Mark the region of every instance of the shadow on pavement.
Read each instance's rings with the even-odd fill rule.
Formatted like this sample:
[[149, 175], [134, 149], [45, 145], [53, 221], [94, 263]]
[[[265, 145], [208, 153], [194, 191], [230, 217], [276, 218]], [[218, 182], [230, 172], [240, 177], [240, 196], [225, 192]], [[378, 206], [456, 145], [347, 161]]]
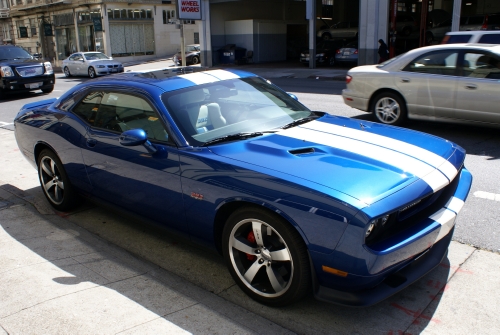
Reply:
[[[173, 235], [100, 208], [96, 208], [85, 201], [75, 212], [50, 214], [50, 206], [39, 199], [43, 196], [40, 187], [22, 191], [10, 185], [2, 185], [0, 189], [15, 195], [21, 199], [12, 198], [11, 202], [21, 204], [25, 200], [36, 205], [39, 211], [29, 205], [10, 208], [8, 213], [10, 217], [0, 220], [6, 233], [38, 256], [38, 262], [53, 268], [52, 283], [44, 281], [43, 276], [29, 284], [30, 306], [43, 303], [51, 297], [57, 304], [64, 303], [64, 298], [57, 298], [62, 294], [75, 294], [83, 299], [80, 304], [99, 304], [100, 296], [93, 296], [88, 289], [98, 287], [114, 291], [135, 302], [156, 315], [190, 332], [203, 334], [183, 318], [193, 308], [205, 308], [208, 317], [235, 320], [240, 320], [246, 309], [263, 318], [245, 326], [257, 333], [269, 333], [284, 332], [265, 325], [267, 319], [295, 333], [335, 333], [398, 334], [417, 324], [423, 329], [429, 322], [440, 323], [433, 316], [446, 284], [455, 266], [447, 259], [434, 270], [416, 283], [389, 299], [369, 308], [347, 308], [317, 301], [311, 295], [301, 302], [285, 308], [271, 308], [257, 303], [246, 296], [233, 281], [220, 256], [197, 247]], [[12, 264], [4, 264], [3, 270], [11, 269], [12, 281], [23, 274], [15, 271], [27, 271], [30, 264], [23, 264], [22, 270], [16, 269], [19, 262], [26, 262], [26, 258], [13, 260]], [[112, 305], [111, 318], [119, 322], [128, 317], [133, 321], [135, 316], [128, 316]], [[86, 324], [86, 332], [93, 332], [96, 322], [109, 323], [101, 317]], [[108, 328], [97, 328], [99, 332], [116, 333], [122, 328], [110, 324]], [[71, 307], [72, 313], [84, 308], [78, 304]], [[17, 255], [13, 246], [11, 258], [27, 256], [25, 254]], [[35, 322], [26, 320], [31, 329], [36, 329]], [[55, 313], [48, 302], [46, 313]], [[8, 288], [9, 280], [4, 278], [4, 285]], [[93, 294], [110, 294], [96, 290]], [[14, 300], [13, 305], [26, 303]], [[242, 307], [234, 308], [228, 301]]]

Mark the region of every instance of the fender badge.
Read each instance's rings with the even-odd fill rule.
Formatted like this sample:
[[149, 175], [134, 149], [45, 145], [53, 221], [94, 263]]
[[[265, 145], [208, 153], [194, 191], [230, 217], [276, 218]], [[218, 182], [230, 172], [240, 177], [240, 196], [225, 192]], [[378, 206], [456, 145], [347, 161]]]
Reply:
[[201, 194], [193, 192], [191, 192], [191, 197], [198, 200], [203, 200], [204, 196]]

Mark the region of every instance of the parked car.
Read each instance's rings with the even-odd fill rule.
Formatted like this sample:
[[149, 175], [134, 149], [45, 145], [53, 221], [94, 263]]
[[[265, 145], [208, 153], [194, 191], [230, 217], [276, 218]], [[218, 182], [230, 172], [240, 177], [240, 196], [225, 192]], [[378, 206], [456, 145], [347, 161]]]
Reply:
[[[344, 40], [325, 40], [327, 41], [322, 41], [316, 45], [316, 65], [327, 65], [331, 66], [335, 65], [335, 54], [338, 49], [344, 45]], [[307, 65], [309, 64], [309, 51], [310, 50], [306, 49], [301, 52], [300, 57], [300, 62]]]
[[55, 82], [55, 78], [53, 69], [51, 63], [39, 60], [35, 60], [27, 51], [20, 47], [12, 45], [0, 45], [0, 99], [4, 98], [6, 94], [18, 92], [26, 92], [40, 89], [43, 93], [49, 93], [53, 91]]
[[485, 31], [482, 30], [478, 31], [469, 31], [449, 32], [444, 36], [441, 43], [443, 44], [466, 43], [473, 43], [496, 44], [500, 44], [500, 31]]
[[322, 40], [340, 39], [344, 39], [353, 38], [358, 36], [358, 31], [359, 23], [356, 21], [342, 21], [337, 23], [326, 29], [322, 29], [317, 32], [317, 37]]
[[[193, 44], [185, 46], [186, 65], [195, 65], [200, 63], [200, 45], [198, 44]], [[173, 60], [176, 65], [182, 65], [182, 61], [181, 52], [179, 52], [174, 55]]]
[[217, 70], [187, 73], [176, 68], [142, 73], [129, 72], [85, 82], [72, 88], [59, 98], [35, 102], [24, 106], [15, 119], [15, 134], [20, 150], [38, 171], [41, 186], [47, 200], [57, 211], [69, 211], [78, 203], [76, 195], [83, 195], [97, 202], [169, 228], [221, 253], [234, 280], [244, 292], [257, 301], [274, 306], [291, 304], [313, 290], [318, 299], [349, 305], [363, 306], [373, 304], [403, 289], [440, 264], [451, 241], [455, 219], [466, 199], [473, 179], [464, 165], [465, 151], [455, 143], [423, 133], [311, 111], [290, 95], [264, 79], [247, 72]]
[[107, 75], [117, 73], [124, 72], [124, 68], [121, 62], [117, 61], [101, 52], [78, 52], [73, 54], [72, 54], [67, 58], [63, 60], [62, 65], [63, 71], [66, 77], [77, 76], [87, 76], [91, 78], [94, 78], [98, 76]]
[[358, 59], [358, 40], [350, 42], [343, 47], [337, 50], [335, 54], [335, 62], [339, 64], [342, 64], [357, 65]]
[[[434, 41], [439, 41], [444, 40], [440, 43], [491, 43], [489, 42], [480, 42], [479, 39], [482, 35], [490, 31], [500, 30], [500, 18], [500, 14], [491, 14], [487, 15], [483, 15], [465, 16], [460, 18], [459, 32], [451, 32], [452, 19], [446, 20], [427, 30], [426, 35], [426, 40], [427, 44], [431, 44]], [[447, 35], [454, 36], [451, 40], [448, 40]], [[500, 34], [500, 31], [490, 33], [494, 34]], [[495, 39], [493, 44], [498, 44], [497, 40]]]
[[500, 126], [500, 112], [498, 108], [500, 101], [500, 45], [478, 44], [446, 44], [415, 49], [379, 65], [362, 66], [351, 69], [347, 75], [347, 87], [342, 93], [345, 103], [350, 106], [374, 114], [379, 122], [398, 126], [407, 118], [412, 119], [480, 125]]

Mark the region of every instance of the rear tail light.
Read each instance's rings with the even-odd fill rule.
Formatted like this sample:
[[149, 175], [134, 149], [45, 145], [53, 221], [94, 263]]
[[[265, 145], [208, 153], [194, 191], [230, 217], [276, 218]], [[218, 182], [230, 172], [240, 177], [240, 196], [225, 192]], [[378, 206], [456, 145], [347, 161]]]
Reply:
[[348, 75], [346, 75], [346, 84], [349, 84], [352, 80], [352, 76]]
[[358, 49], [356, 49], [353, 54], [358, 54]]
[[449, 35], [445, 35], [442, 41], [441, 40], [441, 44], [447, 44], [447, 43], [450, 38], [450, 37]]
[[336, 52], [336, 54], [340, 54], [341, 53], [340, 49], [337, 49]]
[[488, 28], [488, 15], [486, 15], [482, 26], [481, 29], [482, 30], [487, 30]]

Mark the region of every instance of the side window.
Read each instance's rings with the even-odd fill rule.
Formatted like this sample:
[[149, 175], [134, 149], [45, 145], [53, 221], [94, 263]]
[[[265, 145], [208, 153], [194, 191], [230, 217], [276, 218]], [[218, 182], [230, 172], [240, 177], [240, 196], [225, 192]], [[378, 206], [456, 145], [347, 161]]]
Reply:
[[100, 92], [91, 92], [77, 105], [73, 108], [73, 112], [89, 123], [91, 126], [112, 131], [121, 132], [133, 129], [143, 129], [150, 140], [164, 141], [168, 141], [168, 135], [158, 115], [147, 101], [140, 97], [132, 95], [116, 92]]
[[468, 53], [465, 53], [464, 57], [463, 72], [463, 76], [468, 77], [491, 79], [500, 79], [500, 57], [495, 55], [487, 54], [480, 52], [472, 52]]
[[478, 42], [480, 43], [491, 44], [500, 44], [500, 33], [498, 34], [486, 34], [482, 36], [481, 37]]
[[403, 70], [404, 71], [424, 73], [442, 75], [455, 75], [456, 70], [457, 52], [444, 51], [446, 52], [436, 52], [427, 54], [420, 56], [408, 64]]

